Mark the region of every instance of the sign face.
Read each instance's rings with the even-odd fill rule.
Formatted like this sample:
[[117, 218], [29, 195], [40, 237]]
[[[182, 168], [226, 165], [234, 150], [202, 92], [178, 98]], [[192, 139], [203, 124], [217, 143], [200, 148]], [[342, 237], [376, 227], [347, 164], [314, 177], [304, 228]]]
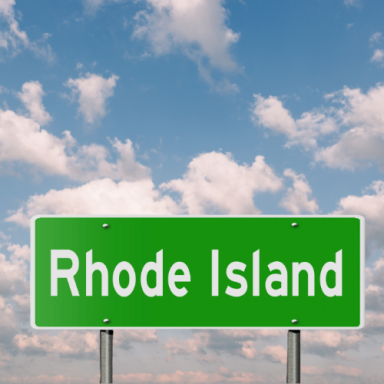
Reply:
[[364, 218], [360, 216], [172, 216], [165, 217], [112, 216], [36, 216], [31, 219], [31, 324], [33, 328], [102, 329], [127, 328], [270, 328], [299, 329], [362, 328], [364, 324]]

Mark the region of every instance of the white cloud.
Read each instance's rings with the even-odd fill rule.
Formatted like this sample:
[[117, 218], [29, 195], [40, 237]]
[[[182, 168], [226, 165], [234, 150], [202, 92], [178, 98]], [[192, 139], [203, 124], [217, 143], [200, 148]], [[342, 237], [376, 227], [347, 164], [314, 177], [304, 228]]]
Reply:
[[155, 55], [163, 55], [180, 48], [189, 58], [197, 62], [200, 73], [208, 82], [212, 82], [210, 75], [210, 68], [216, 68], [226, 71], [236, 70], [237, 66], [229, 52], [230, 46], [238, 41], [240, 34], [236, 33], [226, 25], [228, 14], [227, 10], [223, 7], [223, 0], [191, 0], [187, 1], [173, 0], [146, 0], [148, 10], [138, 12], [135, 17], [136, 24], [133, 36], [137, 38], [146, 39]]
[[0, 239], [7, 240], [9, 238], [11, 237], [6, 235], [1, 231], [0, 232]]
[[372, 62], [381, 63], [383, 62], [384, 58], [384, 50], [382, 49], [375, 49], [374, 53], [370, 61]]
[[[134, 25], [133, 38], [146, 40], [152, 53], [156, 56], [164, 55], [179, 50], [196, 63], [201, 76], [211, 87], [214, 91], [224, 93], [235, 93], [239, 91], [237, 84], [233, 84], [225, 78], [221, 81], [215, 80], [212, 75], [213, 67], [227, 72], [237, 70], [238, 66], [229, 51], [231, 46], [239, 40], [240, 33], [236, 33], [226, 25], [229, 13], [223, 6], [225, 0], [191, 0], [187, 1], [173, 0], [141, 0], [147, 9], [137, 12], [134, 18]], [[86, 12], [93, 13], [106, 4], [122, 2], [125, 0], [83, 0]], [[145, 50], [144, 57], [151, 56]], [[124, 21], [124, 28], [126, 28], [127, 21]]]
[[114, 335], [114, 345], [119, 348], [126, 349], [131, 349], [131, 342], [150, 343], [154, 343], [158, 341], [158, 338], [156, 333], [157, 331], [153, 329], [148, 329], [126, 330], [123, 329]]
[[365, 319], [366, 321], [366, 327], [367, 329], [372, 328], [377, 328], [381, 330], [381, 332], [384, 328], [384, 314], [376, 313], [366, 313]]
[[6, 355], [1, 351], [0, 352], [0, 368], [3, 368], [9, 365], [9, 364], [12, 360], [12, 358], [10, 356]]
[[365, 217], [366, 221], [366, 228], [367, 244], [370, 246], [384, 247], [384, 241], [382, 233], [382, 229], [384, 225], [384, 181], [375, 181], [366, 191], [371, 190], [375, 193], [361, 196], [350, 195], [341, 199], [338, 204], [338, 209], [332, 213], [338, 215], [361, 215]]
[[[382, 287], [370, 284], [365, 290], [365, 306], [366, 310], [382, 312], [384, 311], [384, 290]], [[382, 283], [384, 283], [383, 280]]]
[[0, 295], [6, 296], [12, 294], [25, 291], [27, 284], [28, 266], [23, 257], [20, 253], [16, 252], [11, 255], [10, 260], [7, 260], [6, 256], [0, 253]]
[[[23, 334], [18, 334], [13, 337], [13, 345], [21, 352], [31, 355], [53, 353], [58, 353], [62, 357], [91, 358], [97, 358], [99, 353], [99, 336], [98, 332], [82, 331], [72, 331], [67, 330], [59, 332], [56, 337], [48, 333], [41, 333], [29, 335]], [[156, 330], [123, 330], [115, 334], [114, 339], [114, 343], [115, 347], [126, 349], [130, 349], [130, 342], [136, 342], [145, 343], [157, 341]]]
[[18, 96], [25, 106], [29, 112], [32, 119], [41, 125], [45, 124], [52, 120], [52, 119], [48, 112], [46, 112], [45, 108], [42, 102], [42, 98], [45, 93], [44, 92], [41, 84], [37, 81], [31, 81], [23, 84], [22, 88], [22, 92], [18, 92]]
[[303, 331], [301, 337], [301, 341], [305, 352], [313, 353], [322, 356], [334, 356], [337, 352], [352, 349], [357, 349], [364, 338], [362, 333], [357, 331], [342, 332], [336, 331], [321, 330], [317, 331]]
[[92, 14], [94, 13], [104, 5], [104, 4], [109, 3], [117, 3], [125, 1], [123, 0], [83, 0], [84, 6], [86, 12]]
[[382, 144], [384, 136], [384, 111], [382, 107], [384, 100], [384, 86], [379, 84], [373, 87], [364, 95], [360, 89], [352, 89], [346, 88], [334, 94], [329, 95], [329, 98], [342, 105], [337, 111], [340, 126], [352, 127], [341, 135], [335, 144], [326, 148], [322, 149], [316, 154], [315, 159], [323, 162], [330, 167], [346, 169], [352, 169], [359, 167], [366, 166], [373, 162], [380, 168], [384, 169], [384, 153]]
[[116, 163], [108, 163], [109, 152], [104, 146], [95, 144], [79, 146], [69, 131], [64, 131], [64, 138], [59, 138], [43, 129], [33, 120], [19, 115], [10, 110], [4, 111], [0, 109], [0, 162], [17, 163], [26, 164], [34, 171], [42, 172], [49, 175], [58, 175], [67, 176], [76, 180], [86, 181], [102, 177], [108, 177], [114, 179], [136, 180], [148, 176], [149, 169], [135, 161], [135, 155], [131, 140], [127, 139], [124, 144], [115, 138], [111, 143], [118, 156]]
[[255, 101], [251, 117], [253, 121], [270, 129], [275, 132], [284, 134], [289, 137], [294, 137], [297, 133], [297, 129], [295, 121], [288, 110], [284, 108], [282, 102], [276, 97], [270, 96], [266, 99], [259, 94], [254, 94]]
[[321, 112], [317, 111], [306, 112], [302, 114], [300, 119], [295, 120], [277, 97], [270, 96], [266, 99], [259, 94], [254, 95], [255, 100], [251, 112], [251, 118], [256, 125], [260, 125], [271, 130], [272, 132], [286, 135], [288, 139], [286, 146], [291, 147], [292, 145], [299, 144], [303, 145], [305, 149], [315, 148], [317, 144], [316, 140], [318, 136], [328, 134], [336, 131], [337, 127], [333, 118]]
[[14, 384], [57, 384], [88, 384], [92, 383], [97, 384], [99, 379], [99, 375], [92, 377], [71, 377], [65, 376], [61, 374], [57, 375], [46, 375], [42, 374], [37, 376], [18, 376], [4, 377], [0, 378], [1, 383], [8, 383], [12, 382]]
[[[209, 384], [218, 383], [246, 383], [265, 382], [264, 377], [258, 374], [239, 371], [232, 371], [225, 367], [221, 367], [218, 371], [208, 373], [200, 371], [184, 371], [178, 370], [172, 373], [162, 373], [155, 375], [151, 373], [140, 373], [114, 374], [113, 377], [115, 383], [155, 383], [160, 384], [164, 383], [181, 384], [198, 384], [205, 383]], [[45, 375], [40, 375], [35, 377], [28, 376], [22, 377], [0, 378], [0, 382], [11, 382], [13, 383], [43, 384], [47, 383], [52, 384], [80, 384], [97, 383], [99, 379], [99, 375], [84, 377], [70, 377], [62, 375], [51, 376]]]
[[19, 115], [10, 110], [4, 111], [0, 109], [0, 161], [15, 162], [25, 162], [48, 174], [68, 174], [67, 166], [68, 160], [65, 152], [65, 148], [73, 143], [73, 138], [67, 130], [65, 133], [65, 137], [60, 139], [40, 128], [39, 124], [32, 120]]
[[261, 352], [265, 356], [271, 360], [274, 361], [279, 362], [283, 364], [286, 364], [287, 360], [287, 351], [283, 346], [279, 345], [275, 346], [268, 346], [264, 348]]
[[16, 295], [12, 296], [12, 300], [17, 304], [18, 308], [22, 310], [22, 312], [29, 315], [30, 313], [30, 294], [28, 293], [27, 293], [20, 295]]
[[11, 260], [15, 259], [19, 259], [24, 260], [29, 262], [30, 258], [30, 249], [28, 245], [25, 245], [21, 246], [18, 244], [13, 244], [9, 243], [7, 247], [8, 251], [12, 252], [11, 256]]
[[216, 372], [212, 373], [208, 373], [200, 371], [189, 371], [185, 372], [179, 370], [173, 373], [169, 373], [161, 374], [156, 375], [152, 381], [156, 383], [172, 383], [177, 384], [188, 383], [204, 383], [235, 382], [242, 383], [263, 382], [264, 378], [260, 375], [252, 373], [248, 373], [237, 371], [231, 371], [227, 368], [223, 367]]
[[[384, 170], [384, 110], [382, 106], [384, 102], [384, 85], [378, 84], [364, 93], [359, 89], [351, 89], [347, 87], [339, 91], [325, 96], [327, 100], [334, 104], [327, 108], [323, 108], [321, 112], [314, 110], [302, 114], [300, 119], [293, 119], [290, 113], [275, 96], [271, 96], [266, 99], [256, 94], [251, 117], [255, 122], [276, 133], [284, 134], [287, 138], [287, 147], [297, 144], [301, 145], [307, 150], [313, 151], [315, 161], [323, 163], [332, 168], [351, 169], [365, 167], [374, 163], [379, 169]], [[321, 140], [326, 140], [328, 146], [322, 147]]]
[[99, 348], [99, 344], [98, 340], [99, 336], [97, 332], [89, 332], [67, 331], [62, 331], [56, 336], [52, 336], [48, 333], [42, 333], [30, 335], [22, 334], [15, 335], [13, 339], [13, 345], [20, 351], [26, 354], [36, 354], [57, 353], [64, 357], [72, 356], [78, 358], [76, 359], [83, 358], [97, 357]]
[[230, 154], [225, 154], [214, 152], [199, 155], [190, 162], [188, 166], [188, 170], [184, 175], [182, 179], [178, 179], [162, 184], [160, 187], [164, 189], [169, 189], [180, 193], [182, 197], [182, 205], [187, 209], [190, 214], [200, 214], [218, 211], [222, 213], [235, 214], [257, 214], [261, 212], [255, 206], [252, 199], [257, 192], [274, 192], [282, 188], [282, 184], [281, 179], [277, 177], [271, 167], [266, 164], [263, 156], [257, 156], [254, 163], [249, 167], [247, 164], [239, 165], [235, 162]]
[[[218, 354], [226, 354], [240, 356], [247, 359], [253, 359], [259, 356], [260, 352], [256, 350], [256, 344], [255, 340], [265, 339], [269, 340], [282, 335], [285, 331], [274, 329], [255, 330], [247, 329], [227, 329], [223, 330], [211, 330], [195, 332], [192, 338], [182, 340], [172, 337], [167, 340], [164, 345], [168, 352], [168, 361], [172, 361], [175, 356], [186, 356], [195, 358], [202, 362], [210, 362], [216, 360]], [[267, 355], [267, 358], [271, 359], [272, 350], [268, 350], [261, 353]]]
[[88, 11], [92, 10], [93, 11], [99, 9], [102, 5], [108, 1], [109, 0], [83, 0], [84, 5], [85, 7]]
[[199, 332], [194, 334], [193, 338], [185, 340], [180, 340], [174, 337], [169, 338], [164, 344], [164, 346], [167, 350], [169, 355], [167, 360], [172, 362], [173, 356], [190, 355], [205, 355], [204, 347], [207, 343], [209, 338], [209, 334], [205, 332]]
[[330, 372], [341, 375], [345, 376], [360, 377], [362, 376], [363, 370], [355, 367], [349, 367], [337, 365], [335, 366], [331, 366], [330, 368]]
[[92, 124], [106, 115], [106, 103], [107, 99], [113, 96], [116, 83], [119, 77], [115, 75], [112, 75], [107, 79], [95, 74], [87, 73], [85, 77], [81, 77], [77, 79], [69, 79], [64, 85], [72, 89], [73, 96], [78, 96], [79, 107], [79, 111], [83, 116], [87, 123]]
[[132, 182], [124, 181], [116, 183], [110, 179], [101, 179], [92, 181], [79, 187], [60, 190], [51, 190], [44, 195], [37, 195], [30, 197], [28, 201], [15, 213], [5, 220], [9, 222], [14, 222], [26, 227], [29, 227], [29, 219], [36, 214], [69, 214], [73, 215], [100, 214], [118, 215], [131, 214], [141, 214], [162, 215], [175, 214], [181, 212], [176, 203], [168, 196], [161, 196], [150, 179], [144, 179]]
[[53, 61], [54, 57], [51, 48], [48, 44], [42, 44], [30, 41], [25, 31], [20, 30], [18, 21], [16, 20], [14, 8], [16, 3], [15, 0], [0, 0], [0, 22], [3, 22], [6, 28], [0, 29], [0, 49], [4, 49], [9, 55], [13, 56], [18, 54], [22, 48], [29, 49], [37, 55], [43, 57], [49, 61]]
[[12, 306], [8, 302], [9, 300], [1, 296], [0, 297], [0, 342], [5, 344], [10, 342], [17, 331], [16, 319], [14, 311]]
[[382, 33], [380, 32], [376, 32], [374, 33], [370, 36], [369, 41], [371, 44], [378, 43], [379, 43], [382, 38]]
[[306, 211], [315, 214], [318, 210], [318, 206], [315, 199], [310, 200], [311, 194], [312, 196], [312, 191], [304, 175], [302, 174], [297, 175], [292, 169], [286, 169], [284, 172], [284, 176], [292, 178], [293, 182], [293, 188], [288, 188], [286, 193], [281, 200], [280, 205], [281, 206], [290, 212], [294, 214], [299, 214]]

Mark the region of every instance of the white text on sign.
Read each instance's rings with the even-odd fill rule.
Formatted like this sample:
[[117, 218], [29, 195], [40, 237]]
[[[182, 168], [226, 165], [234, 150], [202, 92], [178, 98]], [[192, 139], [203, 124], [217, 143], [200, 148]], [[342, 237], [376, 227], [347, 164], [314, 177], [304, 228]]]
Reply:
[[[58, 296], [58, 279], [67, 279], [72, 296], [80, 296], [74, 277], [79, 270], [79, 257], [71, 250], [51, 250], [51, 296]], [[141, 272], [140, 279], [141, 288], [147, 297], [163, 296], [163, 250], [156, 253], [156, 262], [151, 261], [145, 264]], [[336, 253], [336, 260], [325, 263], [320, 272], [320, 284], [322, 292], [329, 297], [342, 296], [342, 249]], [[114, 288], [117, 294], [122, 297], [127, 297], [134, 291], [136, 284], [136, 274], [132, 265], [126, 261], [122, 261], [115, 267], [112, 278]], [[288, 296], [288, 272], [286, 266], [277, 260], [267, 265], [270, 271], [279, 271], [268, 276], [265, 282], [265, 287], [268, 294], [273, 297]], [[109, 273], [106, 265], [101, 262], [92, 263], [92, 249], [86, 253], [86, 296], [93, 296], [92, 276], [95, 271], [99, 271], [101, 275], [101, 296], [108, 296], [109, 278]], [[173, 295], [179, 297], [185, 296], [188, 292], [186, 287], [178, 288], [175, 283], [191, 283], [191, 276], [188, 266], [182, 262], [176, 262], [171, 267], [168, 274], [168, 285]], [[234, 297], [241, 297], [248, 291], [248, 283], [245, 277], [234, 272], [239, 271], [244, 272], [247, 266], [245, 263], [236, 261], [229, 264], [226, 269], [227, 278], [233, 282], [240, 284], [240, 288], [226, 287], [225, 294]], [[292, 265], [292, 296], [299, 296], [299, 278], [300, 272], [306, 272], [308, 279], [308, 296], [315, 296], [315, 272], [310, 262], [294, 263]], [[260, 296], [260, 249], [253, 253], [252, 266], [252, 296]], [[212, 296], [219, 296], [219, 250], [212, 250]], [[60, 258], [72, 260], [72, 265], [70, 269], [58, 269], [58, 262]], [[129, 276], [129, 282], [126, 288], [121, 287], [119, 278], [122, 271], [126, 271]], [[336, 278], [334, 287], [330, 288], [327, 283], [327, 276], [330, 271], [334, 271]], [[152, 270], [156, 275], [156, 285], [152, 289], [148, 284], [148, 274]], [[280, 288], [272, 288], [274, 282], [280, 282]], [[183, 274], [175, 274], [180, 270]]]

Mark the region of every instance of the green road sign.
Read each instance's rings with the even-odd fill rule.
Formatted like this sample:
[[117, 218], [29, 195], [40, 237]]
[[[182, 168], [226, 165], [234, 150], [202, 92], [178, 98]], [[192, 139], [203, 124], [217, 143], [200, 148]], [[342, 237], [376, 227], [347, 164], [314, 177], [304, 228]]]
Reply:
[[34, 216], [31, 221], [31, 324], [33, 328], [103, 328], [248, 328], [362, 328], [364, 323], [364, 218], [360, 216], [177, 216], [170, 217], [105, 216]]

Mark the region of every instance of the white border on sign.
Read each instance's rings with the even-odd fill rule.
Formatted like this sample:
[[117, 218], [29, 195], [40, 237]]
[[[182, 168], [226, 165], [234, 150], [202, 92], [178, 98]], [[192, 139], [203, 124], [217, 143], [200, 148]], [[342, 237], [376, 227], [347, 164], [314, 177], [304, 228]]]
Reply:
[[[365, 218], [360, 215], [302, 215], [203, 215], [174, 215], [172, 216], [158, 215], [68, 215], [35, 215], [30, 219], [31, 237], [30, 243], [31, 247], [30, 262], [30, 320], [32, 329], [71, 329], [75, 330], [80, 329], [105, 330], [112, 329], [275, 329], [298, 330], [322, 329], [326, 330], [341, 329], [351, 330], [352, 329], [360, 329], [364, 327], [365, 323]], [[99, 327], [38, 327], [35, 323], [35, 221], [39, 218], [61, 218], [59, 217], [72, 218], [150, 218], [293, 218], [356, 218], [360, 220], [360, 325], [357, 327], [304, 327], [302, 328], [294, 326], [284, 327], [199, 327], [195, 326], [191, 327], [109, 327], [105, 326]]]

